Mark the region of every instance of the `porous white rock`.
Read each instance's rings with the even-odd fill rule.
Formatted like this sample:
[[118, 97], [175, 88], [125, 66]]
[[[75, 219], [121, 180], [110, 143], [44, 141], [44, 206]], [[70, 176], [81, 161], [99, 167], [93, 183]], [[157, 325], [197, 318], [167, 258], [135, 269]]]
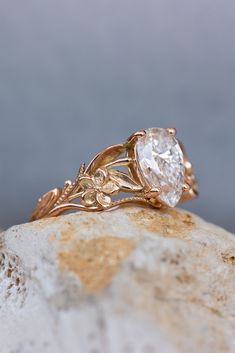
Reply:
[[89, 214], [82, 212], [13, 227], [0, 235], [0, 353], [182, 353], [235, 353], [235, 237], [221, 228], [208, 223], [189, 213], [177, 210], [159, 211], [155, 209], [130, 207], [108, 212]]

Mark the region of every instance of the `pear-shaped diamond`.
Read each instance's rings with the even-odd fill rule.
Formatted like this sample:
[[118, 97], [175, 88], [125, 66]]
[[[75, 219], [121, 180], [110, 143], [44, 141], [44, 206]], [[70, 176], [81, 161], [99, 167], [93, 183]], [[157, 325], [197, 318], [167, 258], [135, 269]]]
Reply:
[[167, 129], [157, 128], [146, 129], [146, 134], [138, 139], [136, 143], [136, 155], [138, 166], [140, 173], [147, 183], [152, 189], [159, 189], [160, 193], [158, 199], [168, 206], [173, 207], [178, 203], [181, 197], [184, 181], [184, 174], [185, 170], [184, 165], [183, 153], [176, 138], [169, 133]]

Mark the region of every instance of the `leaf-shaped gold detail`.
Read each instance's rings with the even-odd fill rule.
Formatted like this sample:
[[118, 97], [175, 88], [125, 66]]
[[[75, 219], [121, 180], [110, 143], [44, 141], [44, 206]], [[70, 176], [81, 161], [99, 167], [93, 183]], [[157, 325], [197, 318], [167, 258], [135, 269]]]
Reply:
[[93, 178], [93, 182], [96, 187], [100, 187], [103, 186], [108, 177], [108, 174], [106, 170], [99, 168], [95, 173]]
[[83, 190], [85, 190], [93, 188], [93, 179], [89, 176], [84, 176], [80, 178], [79, 185]]
[[106, 207], [110, 206], [111, 202], [111, 197], [107, 195], [102, 192], [97, 192], [97, 193], [96, 197], [97, 201], [101, 206]]
[[37, 205], [35, 209], [32, 214], [31, 219], [32, 221], [36, 219], [39, 219], [43, 217], [52, 209], [56, 202], [58, 200], [62, 193], [62, 189], [60, 188], [56, 188], [52, 190], [43, 195], [38, 201]]
[[106, 165], [118, 158], [120, 155], [124, 153], [125, 149], [124, 145], [122, 144], [117, 144], [119, 145], [114, 145], [100, 152], [92, 161], [87, 168], [86, 171], [89, 174], [93, 174], [97, 169], [98, 168]]
[[113, 181], [111, 180], [109, 181], [105, 184], [102, 186], [101, 191], [107, 194], [108, 194], [112, 195], [117, 193], [119, 190], [119, 186]]
[[129, 176], [125, 173], [115, 170], [111, 170], [109, 171], [110, 175], [110, 179], [112, 180], [119, 186], [121, 190], [126, 191], [140, 191], [144, 188], [142, 186], [138, 184]]
[[86, 190], [82, 196], [82, 200], [83, 204], [84, 204], [89, 207], [89, 206], [93, 206], [96, 202], [96, 191], [94, 190], [87, 190], [87, 192]]

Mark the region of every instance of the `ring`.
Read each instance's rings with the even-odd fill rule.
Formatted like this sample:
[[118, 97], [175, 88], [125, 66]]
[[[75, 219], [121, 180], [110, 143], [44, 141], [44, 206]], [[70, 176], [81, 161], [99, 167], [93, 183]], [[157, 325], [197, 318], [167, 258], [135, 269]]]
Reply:
[[[191, 164], [185, 152], [184, 146], [176, 137], [176, 129], [172, 128], [149, 128], [151, 129], [141, 130], [133, 134], [123, 143], [108, 147], [102, 151], [92, 160], [88, 166], [82, 164], [74, 181], [69, 180], [65, 182], [63, 188], [56, 188], [46, 193], [39, 199], [36, 207], [31, 216], [30, 220], [32, 221], [46, 217], [50, 217], [57, 216], [69, 210], [81, 210], [93, 212], [107, 210], [118, 206], [132, 203], [137, 204], [141, 203], [150, 205], [157, 208], [168, 207], [175, 207], [178, 203], [193, 199], [198, 196], [198, 184]], [[123, 198], [123, 193], [130, 194], [125, 196]]]

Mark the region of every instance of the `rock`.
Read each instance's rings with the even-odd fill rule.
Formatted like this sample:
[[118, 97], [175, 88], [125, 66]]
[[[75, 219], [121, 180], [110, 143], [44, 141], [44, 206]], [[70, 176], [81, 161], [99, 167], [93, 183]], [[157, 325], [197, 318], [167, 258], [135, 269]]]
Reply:
[[55, 218], [51, 218], [13, 227], [1, 235], [0, 264], [0, 353], [157, 353], [235, 353], [235, 237], [221, 228], [208, 223], [189, 213], [178, 210], [159, 211], [155, 209], [131, 207], [108, 212], [90, 214], [81, 212]]

